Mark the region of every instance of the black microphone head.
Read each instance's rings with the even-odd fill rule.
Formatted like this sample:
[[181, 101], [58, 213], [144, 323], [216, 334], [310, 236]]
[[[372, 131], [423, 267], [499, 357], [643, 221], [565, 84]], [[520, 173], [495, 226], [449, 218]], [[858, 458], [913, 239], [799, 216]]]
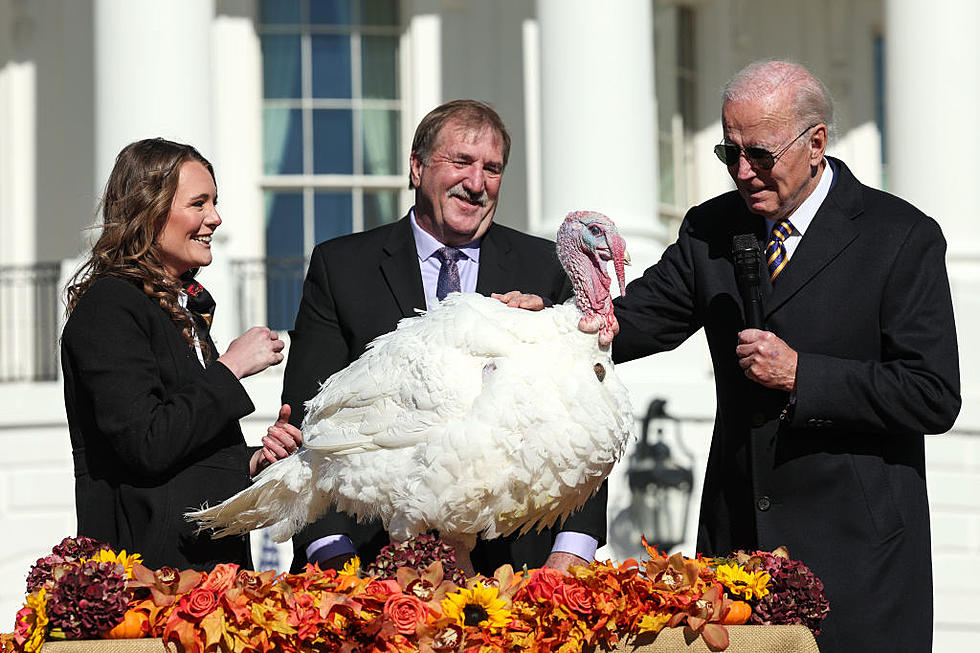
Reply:
[[736, 267], [736, 273], [752, 273], [757, 271], [758, 267], [762, 260], [759, 242], [754, 234], [738, 234], [733, 237], [732, 244], [733, 257]]
[[758, 249], [758, 240], [754, 234], [738, 234], [732, 237], [733, 251], [753, 249]]

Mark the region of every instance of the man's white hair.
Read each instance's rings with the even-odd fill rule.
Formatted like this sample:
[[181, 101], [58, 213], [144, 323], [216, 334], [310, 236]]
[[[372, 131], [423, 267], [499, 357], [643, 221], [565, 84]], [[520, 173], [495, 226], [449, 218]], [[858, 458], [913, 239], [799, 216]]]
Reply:
[[733, 76], [723, 89], [723, 103], [767, 98], [788, 90], [791, 94], [792, 110], [800, 130], [817, 123], [827, 124], [828, 137], [833, 138], [836, 134], [833, 101], [829, 91], [823, 83], [802, 65], [788, 61], [770, 60], [761, 60], [749, 64]]

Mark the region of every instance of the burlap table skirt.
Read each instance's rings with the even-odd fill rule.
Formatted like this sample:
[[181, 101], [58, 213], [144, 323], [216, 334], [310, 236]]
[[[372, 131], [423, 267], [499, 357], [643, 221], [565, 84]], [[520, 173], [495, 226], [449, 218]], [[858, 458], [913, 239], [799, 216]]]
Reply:
[[[730, 644], [727, 651], [731, 653], [820, 653], [811, 632], [803, 626], [729, 626]], [[47, 642], [43, 646], [40, 653], [177, 653], [173, 646], [165, 647], [161, 639], [133, 639], [129, 640], [84, 640]], [[700, 637], [687, 644], [682, 628], [667, 628], [651, 641], [645, 639], [621, 643], [614, 651], [625, 653], [708, 653], [709, 649]]]

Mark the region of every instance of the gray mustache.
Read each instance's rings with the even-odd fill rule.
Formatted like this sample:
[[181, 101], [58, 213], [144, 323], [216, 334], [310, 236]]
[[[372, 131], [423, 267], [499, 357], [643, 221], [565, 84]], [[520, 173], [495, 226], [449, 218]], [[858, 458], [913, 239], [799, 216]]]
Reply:
[[478, 204], [482, 207], [486, 206], [488, 202], [488, 195], [485, 189], [481, 192], [476, 194], [469, 192], [460, 182], [449, 189], [448, 194], [451, 197], [457, 197], [464, 200]]

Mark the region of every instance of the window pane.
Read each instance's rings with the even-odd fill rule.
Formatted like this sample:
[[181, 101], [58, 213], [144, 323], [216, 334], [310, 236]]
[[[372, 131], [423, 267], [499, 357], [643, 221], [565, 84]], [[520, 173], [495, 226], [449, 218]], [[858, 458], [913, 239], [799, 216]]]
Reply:
[[301, 111], [297, 109], [287, 109], [265, 108], [263, 112], [263, 126], [264, 162], [263, 169], [265, 174], [303, 174], [302, 144], [302, 126]]
[[270, 257], [299, 256], [304, 256], [303, 237], [303, 202], [302, 193], [297, 191], [283, 192], [267, 191], [264, 193], [265, 209], [266, 255]]
[[365, 25], [397, 25], [399, 21], [397, 6], [397, 0], [362, 0], [361, 7], [361, 23]]
[[364, 167], [363, 174], [385, 175], [392, 174], [398, 174], [399, 112], [391, 110], [363, 110], [362, 115], [364, 134], [363, 148], [364, 152]]
[[350, 7], [350, 0], [310, 0], [310, 21], [314, 24], [345, 25], [349, 25], [351, 16]]
[[362, 74], [363, 96], [367, 98], [394, 99], [398, 98], [398, 91], [397, 82], [398, 38], [386, 36], [362, 36], [362, 48], [363, 70]]
[[314, 227], [315, 239], [317, 243], [339, 236], [348, 234], [352, 232], [352, 198], [350, 192], [316, 192], [314, 202]]
[[300, 38], [298, 34], [264, 34], [261, 38], [263, 65], [263, 76], [264, 98], [299, 98], [301, 94], [301, 75]]
[[260, 23], [271, 24], [299, 24], [301, 21], [300, 4], [300, 0], [263, 0], [261, 3], [260, 18]]
[[364, 192], [364, 204], [363, 208], [364, 228], [366, 230], [388, 223], [396, 221], [403, 216], [399, 205], [399, 191], [378, 191], [376, 192]]
[[348, 110], [314, 110], [313, 118], [314, 174], [353, 174], [353, 161], [352, 112]]
[[315, 35], [311, 37], [312, 53], [313, 97], [346, 98], [351, 97], [351, 80], [350, 37], [346, 35]]
[[292, 328], [302, 291], [302, 282], [305, 268], [303, 234], [303, 200], [301, 192], [267, 192], [265, 194], [266, 218], [266, 298], [268, 327], [275, 329], [287, 329]]

